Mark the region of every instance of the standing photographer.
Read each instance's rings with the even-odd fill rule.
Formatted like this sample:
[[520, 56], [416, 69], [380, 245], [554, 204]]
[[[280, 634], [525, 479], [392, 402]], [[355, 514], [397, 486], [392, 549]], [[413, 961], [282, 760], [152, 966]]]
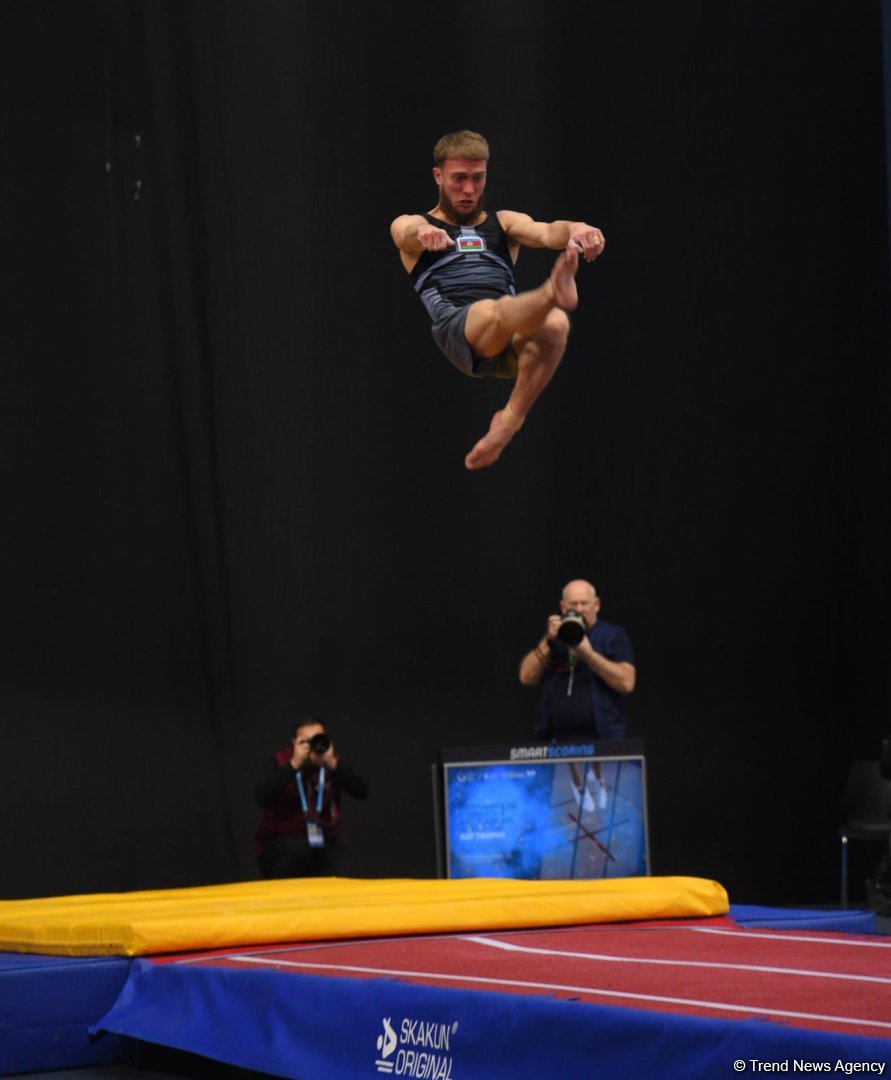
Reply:
[[313, 717], [305, 717], [296, 725], [290, 746], [277, 751], [267, 762], [254, 790], [254, 800], [264, 811], [254, 839], [260, 874], [265, 878], [282, 878], [325, 875], [344, 876], [343, 852], [337, 845], [341, 822], [340, 799], [342, 790], [360, 800], [368, 795], [367, 782], [351, 769], [336, 751], [322, 724]]
[[545, 636], [520, 662], [519, 681], [528, 686], [542, 684], [536, 734], [543, 741], [578, 738], [622, 738], [626, 733], [628, 724], [625, 699], [634, 689], [636, 678], [632, 645], [624, 628], [599, 619], [600, 601], [593, 586], [588, 581], [576, 580], [565, 585], [560, 604], [561, 614], [549, 616]]

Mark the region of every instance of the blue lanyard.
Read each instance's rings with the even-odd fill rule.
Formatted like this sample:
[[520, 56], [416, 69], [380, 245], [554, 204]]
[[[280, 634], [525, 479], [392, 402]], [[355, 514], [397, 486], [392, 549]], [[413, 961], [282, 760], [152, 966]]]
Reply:
[[[316, 815], [321, 815], [324, 792], [325, 770], [324, 766], [320, 767], [317, 795]], [[304, 814], [308, 814], [308, 805], [301, 772], [297, 771], [295, 775], [298, 792], [302, 810]]]

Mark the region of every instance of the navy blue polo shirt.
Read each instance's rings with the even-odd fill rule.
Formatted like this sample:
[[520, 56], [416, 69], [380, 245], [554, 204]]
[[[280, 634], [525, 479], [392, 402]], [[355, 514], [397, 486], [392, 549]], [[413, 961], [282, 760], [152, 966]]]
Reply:
[[[551, 642], [549, 659], [551, 666], [542, 681], [536, 734], [541, 741], [558, 740], [583, 736], [611, 739], [625, 737], [628, 725], [626, 695], [616, 692], [581, 660], [570, 666], [570, 652], [560, 642]], [[628, 634], [623, 627], [598, 619], [587, 635], [593, 649], [609, 660], [634, 664], [634, 654]]]

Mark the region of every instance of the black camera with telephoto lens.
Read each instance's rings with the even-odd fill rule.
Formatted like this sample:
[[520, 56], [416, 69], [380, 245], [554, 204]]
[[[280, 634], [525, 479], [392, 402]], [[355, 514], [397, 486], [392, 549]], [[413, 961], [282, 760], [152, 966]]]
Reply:
[[326, 733], [318, 733], [311, 738], [309, 745], [311, 753], [320, 756], [324, 755], [331, 746], [331, 741], [329, 737]]
[[556, 638], [563, 644], [569, 647], [574, 647], [580, 644], [586, 633], [586, 626], [583, 616], [574, 610], [570, 610], [562, 617]]

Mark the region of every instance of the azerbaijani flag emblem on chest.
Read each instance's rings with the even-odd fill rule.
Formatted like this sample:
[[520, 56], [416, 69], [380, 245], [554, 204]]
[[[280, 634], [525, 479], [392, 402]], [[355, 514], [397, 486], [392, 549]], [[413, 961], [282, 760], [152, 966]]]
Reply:
[[480, 235], [459, 235], [456, 239], [456, 251], [460, 253], [480, 252], [486, 250], [484, 239]]

